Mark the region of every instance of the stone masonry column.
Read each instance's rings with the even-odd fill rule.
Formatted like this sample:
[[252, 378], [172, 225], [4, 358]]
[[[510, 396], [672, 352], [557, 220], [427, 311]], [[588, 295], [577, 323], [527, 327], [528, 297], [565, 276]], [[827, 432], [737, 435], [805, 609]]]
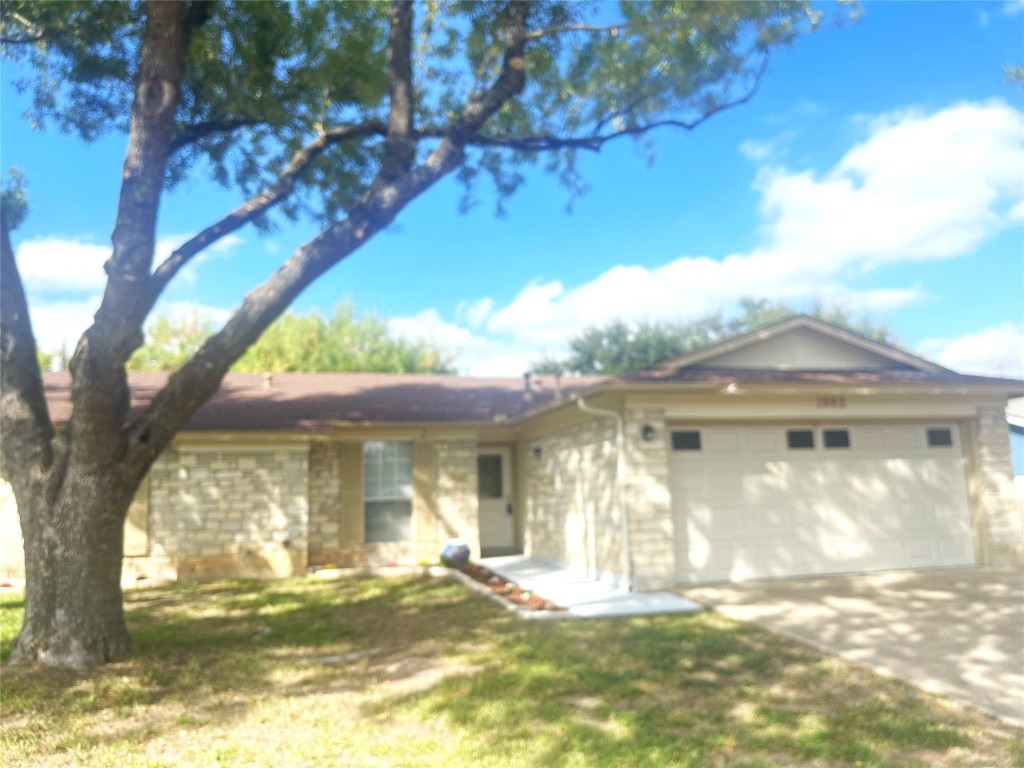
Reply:
[[979, 537], [979, 547], [982, 563], [991, 565], [1018, 564], [1024, 560], [1024, 509], [1013, 485], [1008, 426], [1003, 407], [984, 406], [978, 408], [976, 417], [973, 421], [970, 457], [973, 471], [972, 492], [975, 520], [975, 535]]
[[[629, 513], [633, 572], [636, 590], [647, 591], [672, 587], [676, 582], [676, 570], [675, 535], [668, 478], [668, 453], [666, 440], [664, 411], [660, 409], [627, 409], [625, 421], [626, 478], [626, 500]], [[651, 439], [645, 440], [643, 434], [645, 425], [654, 429]]]

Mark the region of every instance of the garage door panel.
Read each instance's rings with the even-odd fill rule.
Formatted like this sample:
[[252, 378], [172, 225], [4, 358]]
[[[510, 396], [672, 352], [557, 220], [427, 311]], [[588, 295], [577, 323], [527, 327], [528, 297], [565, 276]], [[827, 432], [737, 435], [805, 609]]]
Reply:
[[815, 428], [815, 449], [786, 449], [786, 426], [712, 427], [701, 429], [701, 451], [673, 451], [671, 460], [673, 504], [680, 534], [679, 546], [680, 577], [699, 582], [969, 563], [973, 560], [963, 464], [958, 447], [929, 447], [922, 425], [868, 425], [849, 429], [850, 445], [824, 449], [821, 428]]
[[906, 537], [903, 542], [903, 552], [906, 559], [910, 564], [930, 565], [936, 562], [937, 551], [931, 538], [920, 538]]
[[956, 538], [946, 537], [941, 537], [937, 539], [937, 543], [938, 553], [943, 562], [947, 562], [952, 564], [962, 562], [962, 558], [969, 557], [971, 553], [967, 549], [968, 540], [961, 536]]
[[702, 440], [702, 449], [708, 456], [723, 455], [732, 457], [740, 453], [741, 444], [740, 428], [722, 428], [713, 430], [709, 430]]

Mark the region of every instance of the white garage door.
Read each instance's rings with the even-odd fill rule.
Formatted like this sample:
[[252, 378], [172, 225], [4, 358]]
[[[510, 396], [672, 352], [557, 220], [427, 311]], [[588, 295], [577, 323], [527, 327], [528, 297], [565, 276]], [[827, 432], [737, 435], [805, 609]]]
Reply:
[[672, 429], [670, 468], [680, 581], [702, 582], [974, 563], [962, 450], [956, 425], [876, 424], [856, 426], [712, 426]]

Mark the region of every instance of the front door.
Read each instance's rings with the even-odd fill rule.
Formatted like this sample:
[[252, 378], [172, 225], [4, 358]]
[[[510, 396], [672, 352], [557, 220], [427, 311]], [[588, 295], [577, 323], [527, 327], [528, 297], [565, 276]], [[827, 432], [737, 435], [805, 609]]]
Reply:
[[479, 525], [481, 550], [491, 550], [486, 554], [500, 554], [514, 551], [515, 547], [511, 479], [511, 450], [507, 448], [482, 448], [478, 452]]

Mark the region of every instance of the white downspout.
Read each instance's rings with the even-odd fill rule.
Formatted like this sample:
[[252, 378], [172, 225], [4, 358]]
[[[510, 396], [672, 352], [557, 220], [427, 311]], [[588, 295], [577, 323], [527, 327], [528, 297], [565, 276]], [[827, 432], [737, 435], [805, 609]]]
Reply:
[[595, 416], [615, 418], [617, 427], [616, 438], [617, 456], [616, 475], [618, 503], [620, 510], [622, 546], [621, 558], [626, 590], [633, 591], [633, 573], [631, 553], [630, 526], [626, 490], [626, 464], [624, 418], [620, 412], [596, 408], [587, 404], [582, 397], [577, 397], [576, 402], [581, 411]]

